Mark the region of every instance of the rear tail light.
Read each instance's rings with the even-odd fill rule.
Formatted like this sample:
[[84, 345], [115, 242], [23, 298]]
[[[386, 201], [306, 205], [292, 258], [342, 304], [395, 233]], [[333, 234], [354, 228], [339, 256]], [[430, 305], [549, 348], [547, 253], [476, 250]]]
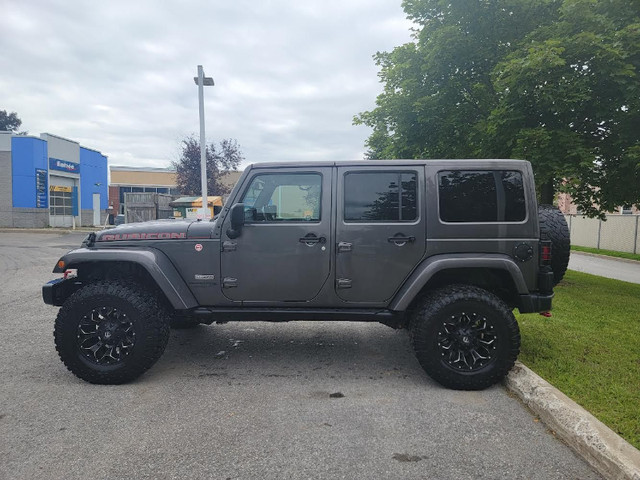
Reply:
[[552, 257], [552, 245], [550, 241], [540, 241], [540, 265], [549, 265], [551, 261]]

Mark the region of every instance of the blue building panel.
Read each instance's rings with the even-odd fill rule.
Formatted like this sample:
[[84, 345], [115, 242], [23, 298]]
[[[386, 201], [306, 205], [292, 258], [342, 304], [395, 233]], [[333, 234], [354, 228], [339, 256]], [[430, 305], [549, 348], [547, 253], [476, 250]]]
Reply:
[[100, 209], [104, 210], [108, 208], [108, 176], [107, 157], [96, 151], [80, 147], [80, 165], [81, 175], [80, 177], [81, 205], [83, 209], [93, 209], [93, 193], [100, 193]]
[[17, 136], [19, 137], [12, 137], [12, 199], [13, 207], [20, 208], [36, 208], [36, 199], [38, 194], [36, 186], [37, 182], [37, 169], [48, 169], [47, 154], [47, 142], [37, 138]]

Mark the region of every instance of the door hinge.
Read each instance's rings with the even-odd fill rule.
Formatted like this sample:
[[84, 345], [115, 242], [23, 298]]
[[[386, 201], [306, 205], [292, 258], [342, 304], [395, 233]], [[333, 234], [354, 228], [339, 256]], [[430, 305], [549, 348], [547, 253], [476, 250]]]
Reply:
[[230, 251], [235, 251], [237, 247], [237, 243], [235, 242], [228, 241], [224, 241], [222, 245], [222, 250], [223, 252]]
[[338, 289], [345, 289], [352, 288], [352, 280], [347, 278], [340, 278], [336, 280], [336, 285]]
[[344, 242], [339, 242], [338, 245], [337, 251], [340, 252], [351, 252], [352, 250], [352, 243]]
[[237, 288], [238, 286], [238, 280], [235, 278], [229, 277], [225, 277], [223, 280], [222, 284], [223, 288]]

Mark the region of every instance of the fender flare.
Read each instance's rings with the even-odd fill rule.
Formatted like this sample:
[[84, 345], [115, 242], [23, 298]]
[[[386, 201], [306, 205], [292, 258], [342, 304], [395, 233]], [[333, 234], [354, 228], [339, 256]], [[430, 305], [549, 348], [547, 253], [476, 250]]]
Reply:
[[[175, 267], [166, 255], [157, 249], [149, 248], [130, 250], [132, 249], [96, 249], [80, 248], [69, 252], [62, 257], [54, 269], [53, 273], [63, 273], [65, 269], [74, 268], [80, 264], [117, 262], [134, 263], [139, 265], [147, 271], [175, 309], [181, 310], [197, 307], [198, 303], [193, 294]], [[59, 266], [60, 261], [64, 261], [64, 267]]]
[[413, 300], [432, 277], [440, 271], [461, 268], [489, 268], [507, 271], [514, 282], [517, 292], [521, 295], [529, 293], [527, 286], [522, 273], [513, 259], [505, 255], [495, 254], [459, 254], [449, 255], [435, 255], [425, 260], [415, 269], [395, 296], [389, 307], [392, 311], [405, 311]]

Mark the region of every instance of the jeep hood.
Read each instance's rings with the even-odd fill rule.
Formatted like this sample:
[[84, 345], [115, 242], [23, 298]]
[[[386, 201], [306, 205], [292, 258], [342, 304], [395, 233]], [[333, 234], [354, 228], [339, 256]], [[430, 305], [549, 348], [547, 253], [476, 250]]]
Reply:
[[159, 220], [121, 225], [112, 229], [104, 230], [95, 233], [95, 242], [133, 241], [138, 240], [169, 240], [186, 239], [194, 236], [200, 238], [209, 237], [216, 222], [205, 222], [194, 220], [172, 220]]

